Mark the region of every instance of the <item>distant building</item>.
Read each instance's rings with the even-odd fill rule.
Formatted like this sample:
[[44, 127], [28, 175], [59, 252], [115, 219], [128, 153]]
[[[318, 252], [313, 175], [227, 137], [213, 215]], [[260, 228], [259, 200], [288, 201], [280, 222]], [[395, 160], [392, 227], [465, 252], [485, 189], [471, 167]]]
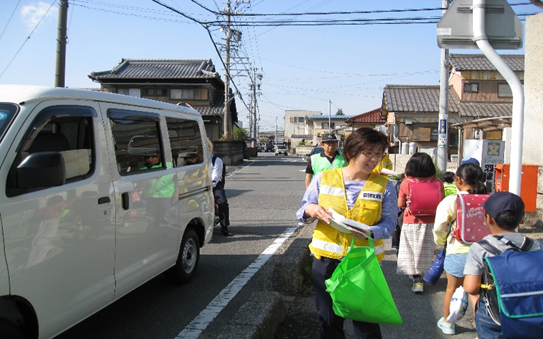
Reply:
[[[191, 106], [198, 110], [203, 117], [208, 137], [213, 141], [221, 138], [224, 133], [224, 125], [225, 87], [223, 82], [210, 59], [186, 60], [168, 60], [122, 59], [112, 70], [93, 72], [89, 75], [90, 79], [101, 84], [101, 91], [129, 95], [177, 104], [183, 104]], [[231, 132], [238, 119], [237, 111], [234, 96], [230, 94], [231, 102], [229, 107], [230, 117], [228, 126]]]
[[[449, 96], [448, 101], [449, 119], [448, 142], [449, 146], [448, 154], [458, 154], [459, 137], [458, 128], [462, 129], [462, 139], [501, 139], [503, 127], [511, 127], [512, 103], [512, 94], [508, 84], [485, 56], [481, 54], [450, 54]], [[415, 142], [417, 147], [437, 147], [439, 116], [439, 106], [440, 90], [439, 85], [432, 86], [418, 85], [386, 85], [383, 95], [382, 113], [387, 119], [387, 129], [393, 136], [391, 141], [406, 142]], [[524, 79], [524, 55], [502, 55], [503, 59], [515, 73], [522, 83]]]

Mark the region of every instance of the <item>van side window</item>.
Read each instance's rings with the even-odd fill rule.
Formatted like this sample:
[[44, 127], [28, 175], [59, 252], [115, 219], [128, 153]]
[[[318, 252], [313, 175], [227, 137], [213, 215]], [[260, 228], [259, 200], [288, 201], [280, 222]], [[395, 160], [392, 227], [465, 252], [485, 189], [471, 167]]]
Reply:
[[108, 111], [114, 142], [115, 152], [118, 170], [121, 175], [129, 175], [166, 168], [163, 155], [164, 155], [160, 134], [159, 116], [155, 114], [112, 109]]
[[201, 135], [198, 122], [186, 119], [166, 118], [167, 125], [172, 154], [173, 164], [174, 167], [181, 167], [187, 165], [198, 164], [203, 162], [203, 148]]
[[15, 196], [49, 187], [30, 187], [21, 183], [22, 179], [17, 177], [16, 170], [27, 157], [35, 153], [52, 152], [61, 152], [64, 161], [65, 175], [65, 184], [81, 180], [90, 176], [95, 170], [95, 157], [93, 123], [93, 117], [98, 116], [93, 108], [77, 106], [53, 106], [40, 112], [25, 135], [17, 150], [17, 156], [11, 167], [6, 186], [6, 195]]

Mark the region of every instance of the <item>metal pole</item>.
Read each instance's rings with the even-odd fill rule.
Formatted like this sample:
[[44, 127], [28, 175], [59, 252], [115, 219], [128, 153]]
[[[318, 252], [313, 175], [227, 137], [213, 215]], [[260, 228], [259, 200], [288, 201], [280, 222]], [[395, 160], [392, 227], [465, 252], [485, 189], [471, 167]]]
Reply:
[[230, 18], [231, 4], [230, 0], [227, 0], [227, 22], [226, 33], [225, 56], [225, 91], [224, 95], [225, 99], [224, 115], [223, 120], [223, 138], [229, 141], [230, 135], [230, 128], [229, 124], [230, 116], [229, 103], [230, 105], [229, 90], [229, 86], [230, 76], [229, 72], [230, 64], [230, 41], [231, 37], [230, 22]]
[[496, 52], [490, 44], [486, 35], [485, 26], [485, 0], [473, 0], [473, 32], [474, 38], [478, 47], [508, 83], [512, 91], [513, 96], [512, 119], [512, 130], [511, 151], [510, 168], [509, 191], [520, 196], [522, 164], [522, 154], [524, 95], [523, 89], [519, 79], [511, 69], [505, 62]]
[[331, 134], [331, 100], [329, 100], [329, 134]]
[[[448, 84], [449, 72], [449, 49], [441, 49], [441, 61], [440, 84], [439, 122], [438, 129], [437, 165], [442, 174], [447, 170], [448, 148], [448, 130], [449, 126], [448, 119], [448, 98], [449, 88]], [[442, 9], [443, 7], [442, 16], [444, 16], [449, 4], [449, 0], [442, 0]]]
[[253, 117], [254, 115], [253, 122], [253, 134], [255, 139], [256, 139], [257, 119], [257, 108], [256, 91], [257, 85], [256, 80], [257, 82], [256, 73], [256, 68], [253, 68]]
[[65, 87], [65, 78], [66, 56], [66, 48], [67, 38], [66, 34], [67, 28], [67, 16], [68, 0], [59, 0], [59, 14], [58, 21], [57, 40], [56, 59], [55, 82], [55, 87]]

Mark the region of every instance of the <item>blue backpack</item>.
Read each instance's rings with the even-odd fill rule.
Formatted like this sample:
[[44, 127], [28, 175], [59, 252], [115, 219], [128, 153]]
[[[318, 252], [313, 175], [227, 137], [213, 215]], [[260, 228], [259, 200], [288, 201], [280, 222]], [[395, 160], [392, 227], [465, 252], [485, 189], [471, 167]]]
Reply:
[[484, 285], [481, 291], [489, 316], [501, 327], [503, 336], [507, 338], [541, 338], [543, 334], [543, 271], [540, 266], [543, 261], [543, 250], [530, 251], [534, 241], [526, 236], [523, 245], [518, 247], [501, 236], [494, 236], [507, 245], [510, 249], [503, 251], [497, 248], [484, 239], [478, 242], [487, 252], [493, 254], [493, 257], [485, 257], [484, 270], [482, 281]]

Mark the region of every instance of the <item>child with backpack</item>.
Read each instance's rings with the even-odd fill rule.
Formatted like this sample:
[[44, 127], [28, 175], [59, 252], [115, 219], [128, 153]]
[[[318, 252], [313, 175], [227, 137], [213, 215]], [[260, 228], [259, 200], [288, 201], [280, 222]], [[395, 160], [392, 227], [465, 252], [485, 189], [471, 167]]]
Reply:
[[397, 273], [411, 276], [413, 280], [412, 289], [413, 293], [423, 293], [422, 275], [429, 269], [434, 259], [433, 226], [436, 208], [444, 195], [442, 182], [435, 176], [436, 170], [431, 157], [425, 153], [415, 153], [406, 164], [405, 171], [406, 178], [401, 182], [398, 198], [398, 208], [405, 208], [402, 229], [400, 236], [397, 264]]
[[[444, 265], [444, 269], [446, 273], [447, 285], [444, 297], [443, 312], [443, 317], [439, 319], [437, 326], [441, 329], [444, 334], [455, 334], [455, 324], [447, 321], [450, 313], [450, 306], [453, 295], [457, 288], [462, 285], [464, 278], [464, 269], [470, 245], [463, 242], [453, 236], [454, 232], [450, 232], [456, 227], [457, 211], [457, 193], [444, 198], [437, 207], [433, 230], [434, 240], [436, 244], [442, 246], [447, 245]], [[455, 185], [458, 190], [458, 194], [486, 194], [485, 177], [481, 167], [473, 163], [465, 163], [458, 168], [454, 177]]]
[[[464, 271], [465, 277], [463, 286], [466, 292], [478, 299], [475, 305], [475, 319], [478, 337], [480, 339], [513, 337], [513, 335], [506, 336], [506, 330], [521, 331], [530, 327], [531, 333], [520, 335], [514, 335], [515, 338], [539, 338], [543, 332], [543, 325], [541, 321], [541, 314], [539, 314], [539, 323], [536, 323], [536, 331], [527, 323], [525, 327], [521, 322], [508, 329], [502, 320], [502, 325], [497, 324], [491, 317], [491, 309], [490, 295], [482, 292], [481, 285], [485, 271], [485, 257], [494, 258], [493, 249], [498, 249], [498, 254], [509, 250], [536, 251], [541, 250], [543, 246], [540, 242], [524, 236], [516, 231], [524, 215], [524, 203], [518, 195], [508, 192], [498, 192], [491, 195], [483, 205], [485, 209], [485, 222], [491, 233], [482, 240], [472, 245], [469, 251]], [[514, 268], [504, 267], [508, 270], [507, 275], [516, 279], [522, 279]], [[540, 263], [529, 263], [528, 271], [538, 271]], [[528, 304], [540, 304], [533, 292]], [[537, 285], [540, 281], [531, 281], [527, 284], [521, 283], [527, 288]], [[517, 295], [528, 294], [526, 290], [517, 290]], [[536, 313], [529, 309], [527, 313]], [[522, 321], [522, 317], [518, 317], [517, 321]], [[487, 251], [486, 246], [490, 246]], [[528, 280], [533, 279], [524, 277]]]

